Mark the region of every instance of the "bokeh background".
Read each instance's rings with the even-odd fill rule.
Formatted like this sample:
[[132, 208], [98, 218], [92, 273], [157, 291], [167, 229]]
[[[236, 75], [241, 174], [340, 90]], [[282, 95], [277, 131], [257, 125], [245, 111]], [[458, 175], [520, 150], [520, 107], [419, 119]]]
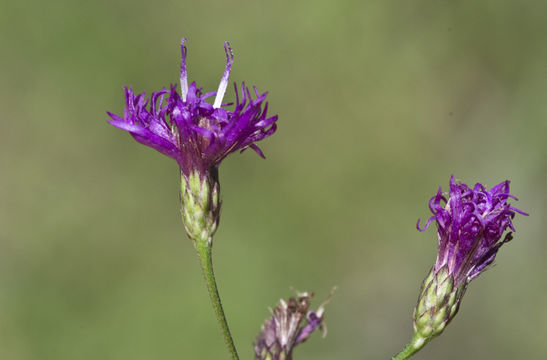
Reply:
[[328, 336], [323, 340], [318, 334], [296, 350], [296, 359], [387, 359], [401, 349], [411, 337], [411, 315], [421, 281], [436, 258], [436, 236], [433, 228], [423, 234], [415, 230], [416, 219], [429, 217], [427, 202], [441, 184], [445, 189], [451, 174], [468, 183], [481, 182], [490, 187], [505, 179], [512, 179], [512, 192], [520, 198], [518, 206], [532, 216], [515, 218], [515, 240], [501, 249], [496, 266], [471, 284], [458, 315], [444, 333], [417, 355], [417, 359], [498, 359], [541, 358], [547, 351], [546, 183], [547, 4], [539, 1], [284, 1], [3, 1], [0, 6], [0, 358], [10, 360], [227, 359], [192, 246], [184, 234], [178, 203], [179, 176], [176, 162], [136, 143], [129, 135], [107, 124], [106, 110], [122, 113], [124, 84], [148, 92], [178, 82], [180, 37], [189, 38], [188, 75], [207, 91], [215, 91], [224, 68], [223, 40], [230, 40], [236, 56], [231, 79], [268, 90], [271, 113], [279, 114], [279, 131], [261, 144], [267, 161], [249, 151], [229, 157], [220, 168], [224, 204], [220, 228], [215, 239], [216, 270], [223, 300], [242, 359], [252, 358], [251, 343], [277, 300], [294, 294], [290, 287], [314, 292], [317, 306], [335, 285], [339, 288], [327, 309]]

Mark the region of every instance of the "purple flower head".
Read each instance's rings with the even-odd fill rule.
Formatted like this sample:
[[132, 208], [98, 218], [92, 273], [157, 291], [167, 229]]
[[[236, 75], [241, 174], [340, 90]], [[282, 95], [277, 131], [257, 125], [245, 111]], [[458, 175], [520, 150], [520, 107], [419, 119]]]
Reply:
[[435, 196], [430, 199], [429, 206], [433, 214], [422, 229], [417, 222], [417, 229], [424, 232], [434, 219], [436, 222], [439, 241], [439, 250], [433, 272], [437, 272], [442, 268], [446, 267], [454, 280], [455, 285], [467, 283], [476, 277], [489, 265], [493, 262], [500, 247], [506, 242], [513, 239], [510, 232], [500, 241], [504, 232], [508, 227], [511, 231], [515, 230], [511, 221], [517, 212], [523, 215], [529, 215], [506, 202], [510, 199], [519, 200], [509, 193], [509, 181], [505, 181], [488, 190], [482, 185], [477, 183], [473, 188], [455, 181], [453, 174], [449, 186], [449, 193], [444, 195], [440, 187]]
[[[226, 91], [229, 76], [233, 60], [233, 55], [228, 41], [224, 45], [227, 63], [217, 92], [203, 93], [194, 82], [188, 86], [186, 63], [187, 50], [184, 37], [181, 42], [182, 58], [180, 76], [181, 94], [177, 93], [176, 86], [172, 85], [170, 90], [165, 89], [152, 93], [148, 99], [144, 93], [135, 95], [132, 89], [125, 88], [126, 105], [123, 117], [107, 112], [111, 119], [110, 124], [127, 131], [139, 142], [152, 148], [176, 160], [180, 166], [182, 174], [187, 180], [192, 172], [197, 172], [202, 177], [206, 177], [217, 169], [222, 160], [229, 154], [238, 150], [242, 151], [250, 147], [263, 157], [262, 152], [255, 143], [273, 134], [276, 129], [277, 116], [267, 117], [266, 93], [261, 94], [254, 87], [255, 99], [243, 82], [239, 90], [235, 84], [236, 102], [233, 110], [228, 110], [224, 107], [232, 104], [223, 104], [222, 100]], [[205, 100], [213, 95], [217, 95], [212, 105]]]

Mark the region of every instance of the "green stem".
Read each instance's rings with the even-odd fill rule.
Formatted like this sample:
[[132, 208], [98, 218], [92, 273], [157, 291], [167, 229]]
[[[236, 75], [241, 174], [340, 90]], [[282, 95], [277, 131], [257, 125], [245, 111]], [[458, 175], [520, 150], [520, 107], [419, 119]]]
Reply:
[[426, 340], [423, 338], [419, 336], [415, 335], [409, 344], [405, 346], [405, 347], [402, 351], [392, 358], [392, 360], [404, 360], [409, 358], [422, 349], [425, 344], [426, 344]]
[[212, 305], [223, 335], [226, 345], [231, 356], [232, 360], [240, 360], [233, 340], [229, 328], [222, 306], [213, 270], [212, 257], [212, 246], [208, 240], [198, 240], [194, 242], [200, 261], [204, 277], [206, 282]]

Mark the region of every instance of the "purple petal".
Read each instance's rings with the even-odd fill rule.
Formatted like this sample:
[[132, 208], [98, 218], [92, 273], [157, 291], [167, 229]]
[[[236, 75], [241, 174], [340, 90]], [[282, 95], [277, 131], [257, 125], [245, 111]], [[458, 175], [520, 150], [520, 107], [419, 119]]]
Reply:
[[138, 134], [141, 133], [143, 134], [147, 132], [146, 127], [140, 125], [124, 122], [126, 121], [112, 120], [107, 121], [112, 125], [126, 131], [131, 132]]
[[307, 318], [307, 325], [303, 328], [302, 328], [297, 337], [295, 342], [295, 346], [305, 341], [313, 332], [317, 327], [321, 325], [322, 319], [321, 317], [317, 315], [314, 311], [308, 311], [306, 318]]
[[421, 220], [419, 218], [416, 225], [417, 229], [418, 230], [423, 232], [424, 231], [428, 228], [432, 221], [436, 219], [436, 217], [435, 216], [431, 216], [427, 221], [424, 227], [422, 228], [420, 228], [420, 224], [419, 226]]
[[[257, 145], [253, 144], [252, 144], [248, 146], [255, 151], [258, 155], [265, 159], [265, 157], [263, 153], [260, 148]], [[247, 148], [245, 148], [240, 151], [242, 152]]]

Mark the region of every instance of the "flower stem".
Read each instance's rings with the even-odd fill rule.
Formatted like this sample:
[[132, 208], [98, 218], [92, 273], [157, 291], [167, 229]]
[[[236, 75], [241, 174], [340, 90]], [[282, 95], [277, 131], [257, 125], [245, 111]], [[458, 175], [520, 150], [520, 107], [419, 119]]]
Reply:
[[391, 359], [394, 360], [404, 360], [409, 358], [422, 349], [425, 344], [426, 344], [426, 340], [423, 338], [419, 336], [415, 335], [409, 344], [407, 344], [403, 350]]
[[229, 353], [230, 353], [232, 360], [240, 360], [233, 340], [229, 328], [221, 302], [214, 274], [212, 260], [212, 246], [210, 242], [206, 240], [198, 240], [194, 242], [201, 265], [203, 274], [206, 282], [212, 305], [219, 324]]

